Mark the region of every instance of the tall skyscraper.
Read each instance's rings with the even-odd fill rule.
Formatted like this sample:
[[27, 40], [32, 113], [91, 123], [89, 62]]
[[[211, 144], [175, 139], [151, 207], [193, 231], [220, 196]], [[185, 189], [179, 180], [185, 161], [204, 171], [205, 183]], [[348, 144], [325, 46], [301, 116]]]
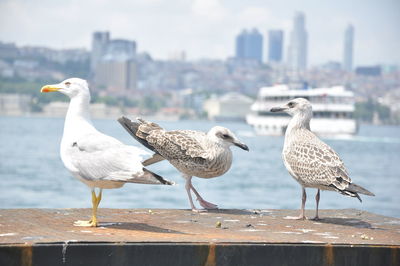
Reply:
[[247, 30], [243, 30], [238, 36], [237, 34], [236, 41], [236, 58], [245, 58], [245, 45], [247, 34], [248, 36]]
[[257, 60], [258, 62], [262, 62], [263, 54], [263, 37], [255, 27], [252, 31], [250, 31], [246, 40], [245, 50], [246, 56], [247, 58]]
[[92, 39], [91, 60], [91, 72], [94, 73], [99, 62], [106, 52], [110, 39], [110, 35], [109, 32], [94, 32], [93, 35]]
[[345, 31], [344, 40], [343, 60], [343, 69], [346, 71], [351, 72], [353, 68], [353, 52], [354, 32], [354, 28], [351, 24], [349, 25], [348, 25]]
[[102, 60], [97, 67], [95, 79], [95, 84], [118, 96], [125, 96], [129, 95], [132, 91], [136, 89], [137, 77], [137, 67], [136, 63], [132, 60]]
[[110, 40], [105, 51], [104, 57], [105, 57], [122, 60], [127, 60], [135, 58], [136, 54], [136, 43], [135, 41], [119, 39], [112, 39], [114, 40]]
[[307, 66], [307, 42], [308, 36], [307, 32], [305, 28], [305, 15], [301, 12], [296, 12], [293, 23], [293, 28], [290, 35], [290, 40], [288, 52], [288, 62], [290, 67], [294, 70], [305, 70]]
[[268, 43], [269, 43], [268, 52], [268, 62], [277, 62], [277, 63], [281, 62], [282, 58], [283, 38], [283, 31], [281, 30], [270, 30], [268, 33], [269, 38]]
[[91, 69], [94, 83], [97, 88], [111, 91], [115, 94], [121, 96], [126, 94], [136, 89], [137, 77], [137, 66], [135, 61], [136, 55], [136, 42], [134, 41], [121, 39], [110, 39], [110, 35], [109, 32], [94, 32], [92, 42], [91, 65]]
[[262, 61], [263, 36], [255, 28], [250, 31], [244, 30], [236, 37], [236, 58], [241, 59], [246, 59], [255, 60], [259, 62], [263, 62]]

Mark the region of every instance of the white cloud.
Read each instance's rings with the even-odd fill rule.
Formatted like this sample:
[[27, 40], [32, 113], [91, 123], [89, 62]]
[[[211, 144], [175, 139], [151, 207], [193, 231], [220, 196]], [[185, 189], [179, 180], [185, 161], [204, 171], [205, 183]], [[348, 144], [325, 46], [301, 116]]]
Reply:
[[225, 19], [227, 14], [227, 11], [222, 4], [220, 0], [195, 0], [192, 5], [192, 12], [196, 15], [201, 17], [207, 20], [219, 21]]
[[253, 6], [251, 7], [247, 7], [241, 11], [238, 17], [242, 25], [250, 27], [253, 26], [263, 27], [271, 18], [270, 12], [267, 8], [263, 7], [257, 7]]

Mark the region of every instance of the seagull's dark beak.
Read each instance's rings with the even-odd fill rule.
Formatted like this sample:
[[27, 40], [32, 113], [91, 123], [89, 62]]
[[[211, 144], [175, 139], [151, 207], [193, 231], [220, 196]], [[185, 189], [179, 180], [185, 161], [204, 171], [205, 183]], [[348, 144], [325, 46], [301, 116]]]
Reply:
[[249, 149], [247, 145], [239, 141], [234, 141], [233, 144], [238, 147], [244, 150], [249, 151]]
[[282, 107], [274, 107], [270, 109], [270, 112], [282, 112], [286, 110], [288, 108]]

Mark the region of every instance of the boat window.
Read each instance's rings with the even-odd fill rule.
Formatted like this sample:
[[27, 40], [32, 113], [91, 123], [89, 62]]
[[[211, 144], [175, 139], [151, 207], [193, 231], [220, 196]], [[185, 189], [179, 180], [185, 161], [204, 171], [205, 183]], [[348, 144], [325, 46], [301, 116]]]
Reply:
[[330, 118], [335, 119], [339, 118], [346, 119], [352, 119], [354, 115], [353, 112], [336, 112], [320, 111], [316, 111], [318, 112], [314, 112], [313, 115], [314, 118]]

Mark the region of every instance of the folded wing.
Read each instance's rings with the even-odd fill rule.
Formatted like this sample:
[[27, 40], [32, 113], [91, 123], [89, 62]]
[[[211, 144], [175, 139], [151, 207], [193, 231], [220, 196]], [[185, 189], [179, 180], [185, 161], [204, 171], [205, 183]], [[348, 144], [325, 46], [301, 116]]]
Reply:
[[207, 159], [207, 153], [202, 142], [206, 135], [202, 132], [187, 130], [166, 131], [157, 124], [140, 119], [136, 122], [132, 121], [125, 117], [121, 117], [118, 121], [122, 124], [125, 129], [137, 140], [145, 146], [156, 153], [153, 157], [145, 161], [146, 166], [147, 165], [161, 160], [160, 156], [168, 160], [175, 159], [184, 159], [188, 157], [194, 158]]
[[83, 178], [89, 180], [98, 180], [152, 184], [166, 184], [170, 183], [144, 168], [141, 162], [148, 153], [136, 147], [125, 145], [113, 138], [100, 133], [98, 134], [90, 134], [75, 140], [66, 152], [71, 164], [77, 169], [79, 175]]

